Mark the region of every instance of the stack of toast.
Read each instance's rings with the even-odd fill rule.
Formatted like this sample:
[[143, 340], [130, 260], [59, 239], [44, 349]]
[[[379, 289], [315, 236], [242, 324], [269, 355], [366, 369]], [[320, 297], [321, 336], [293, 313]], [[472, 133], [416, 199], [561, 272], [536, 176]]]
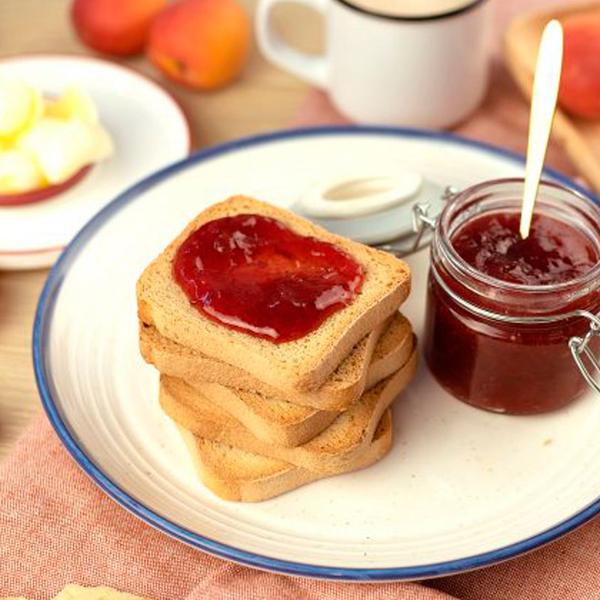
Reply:
[[[390, 255], [334, 235], [289, 212], [243, 196], [237, 196], [206, 209], [145, 269], [137, 284], [141, 356], [160, 371], [160, 404], [164, 412], [176, 423], [188, 445], [203, 483], [220, 497], [231, 500], [256, 501], [267, 499], [321, 478], [367, 467], [382, 458], [392, 445], [391, 403], [412, 379], [416, 369], [415, 339], [409, 322], [398, 310], [410, 292], [410, 273], [406, 264]], [[214, 219], [241, 214], [260, 215], [279, 220], [301, 236], [309, 236], [334, 244], [362, 265], [365, 279], [359, 294], [350, 304], [327, 318], [317, 329], [298, 339], [279, 344], [227, 327], [204, 316], [200, 310], [192, 306], [172, 276], [172, 264], [178, 248], [196, 229]]]

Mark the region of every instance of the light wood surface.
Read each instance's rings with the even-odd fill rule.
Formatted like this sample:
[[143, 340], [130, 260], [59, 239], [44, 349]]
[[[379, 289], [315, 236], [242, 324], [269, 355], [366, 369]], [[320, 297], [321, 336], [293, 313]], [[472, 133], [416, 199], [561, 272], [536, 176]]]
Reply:
[[[292, 119], [306, 92], [306, 86], [294, 78], [272, 67], [263, 60], [256, 47], [241, 80], [223, 90], [211, 93], [192, 92], [166, 82], [141, 57], [123, 62], [158, 80], [178, 99], [190, 119], [196, 148], [283, 127]], [[31, 272], [0, 272], [0, 461], [6, 456], [20, 433], [40, 408], [39, 399], [33, 376], [30, 346], [33, 316], [38, 296], [46, 276], [46, 271]], [[70, 0], [0, 0], [0, 57], [28, 52], [55, 53], [90, 53], [77, 39], [69, 21]], [[304, 50], [318, 51], [321, 25], [316, 16], [299, 7], [286, 7], [274, 15], [275, 22], [284, 36]], [[254, 0], [241, 0], [249, 10], [253, 10]]]
[[[594, 0], [581, 3], [575, 2], [562, 8], [558, 8], [537, 12], [517, 18], [506, 31], [504, 51], [507, 64], [515, 80], [525, 94], [530, 98], [532, 91], [537, 47], [545, 24], [552, 18], [563, 20], [570, 15], [592, 11], [600, 12], [600, 0]], [[595, 121], [573, 117], [558, 107], [552, 131], [582, 175], [588, 180], [596, 192], [600, 192], [600, 121]]]

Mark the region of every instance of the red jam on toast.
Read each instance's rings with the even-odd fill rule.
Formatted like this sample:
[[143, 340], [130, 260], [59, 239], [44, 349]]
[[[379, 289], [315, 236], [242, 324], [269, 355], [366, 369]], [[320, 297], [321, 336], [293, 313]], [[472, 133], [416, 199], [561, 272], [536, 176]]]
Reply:
[[278, 220], [255, 214], [240, 214], [210, 221], [192, 233], [178, 248], [173, 264], [173, 276], [193, 306], [208, 318], [230, 328], [277, 343], [287, 342], [301, 338], [315, 330], [331, 315], [349, 305], [360, 291], [364, 280], [363, 268], [352, 257], [333, 244], [311, 237], [299, 235]]

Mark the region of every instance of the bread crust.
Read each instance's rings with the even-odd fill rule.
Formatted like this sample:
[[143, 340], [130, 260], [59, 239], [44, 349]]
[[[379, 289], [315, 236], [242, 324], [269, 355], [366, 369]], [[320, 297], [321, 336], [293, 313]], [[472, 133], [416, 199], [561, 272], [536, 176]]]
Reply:
[[[246, 452], [230, 446], [195, 436], [185, 429], [179, 428], [193, 459], [198, 476], [205, 486], [222, 499], [233, 501], [252, 502], [264, 501], [328, 476], [310, 471], [282, 461]], [[382, 417], [371, 442], [360, 457], [343, 472], [356, 471], [370, 466], [384, 457], [391, 449], [393, 438], [392, 416], [389, 408]]]
[[163, 411], [179, 425], [196, 436], [238, 448], [242, 450], [290, 463], [313, 472], [334, 474], [344, 470], [360, 456], [369, 442], [382, 415], [413, 377], [417, 367], [417, 352], [413, 351], [408, 361], [402, 368], [367, 392], [348, 410], [338, 416], [328, 428], [303, 445], [292, 447], [279, 446], [259, 439], [226, 411], [216, 405], [180, 379], [161, 376], [159, 399]]
[[[154, 326], [161, 335], [182, 345], [242, 369], [278, 389], [307, 391], [319, 388], [359, 341], [394, 312], [410, 293], [410, 270], [404, 262], [388, 254], [335, 235], [288, 211], [244, 196], [236, 196], [208, 208], [193, 219], [175, 240], [144, 270], [137, 283], [138, 316], [143, 323]], [[230, 329], [205, 317], [191, 305], [184, 293], [172, 277], [172, 262], [179, 247], [191, 233], [207, 222], [223, 217], [247, 213], [258, 214], [278, 219], [300, 235], [311, 236], [334, 244], [357, 260], [363, 267], [365, 278], [361, 291], [350, 305], [333, 314], [316, 330], [297, 340], [278, 344]]]
[[[142, 328], [140, 333], [142, 353], [147, 361], [153, 363], [162, 374], [182, 379], [208, 399], [231, 414], [256, 436], [264, 441], [284, 446], [298, 446], [313, 438], [333, 422], [341, 410], [337, 410], [337, 398], [333, 399], [335, 410], [323, 410], [306, 404], [322, 404], [333, 401], [327, 396], [307, 399], [301, 398], [303, 404], [295, 404], [289, 394], [269, 387], [248, 374], [238, 374], [236, 368], [189, 350], [167, 340], [150, 328]], [[408, 360], [414, 344], [411, 326], [399, 312], [387, 321], [385, 331], [373, 331], [366, 340], [364, 337], [321, 389], [328, 388], [338, 392], [347, 391], [347, 402], [341, 408], [346, 409], [354, 403], [365, 389], [369, 389], [401, 367]], [[372, 337], [378, 341], [371, 349]]]

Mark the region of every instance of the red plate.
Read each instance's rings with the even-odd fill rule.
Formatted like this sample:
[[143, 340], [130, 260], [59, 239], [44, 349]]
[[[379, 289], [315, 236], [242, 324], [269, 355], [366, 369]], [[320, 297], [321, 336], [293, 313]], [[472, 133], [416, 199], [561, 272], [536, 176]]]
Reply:
[[25, 192], [6, 194], [0, 194], [0, 206], [10, 206], [27, 204], [44, 201], [59, 194], [72, 187], [87, 175], [91, 169], [93, 165], [86, 165], [69, 178], [63, 182], [45, 187]]

